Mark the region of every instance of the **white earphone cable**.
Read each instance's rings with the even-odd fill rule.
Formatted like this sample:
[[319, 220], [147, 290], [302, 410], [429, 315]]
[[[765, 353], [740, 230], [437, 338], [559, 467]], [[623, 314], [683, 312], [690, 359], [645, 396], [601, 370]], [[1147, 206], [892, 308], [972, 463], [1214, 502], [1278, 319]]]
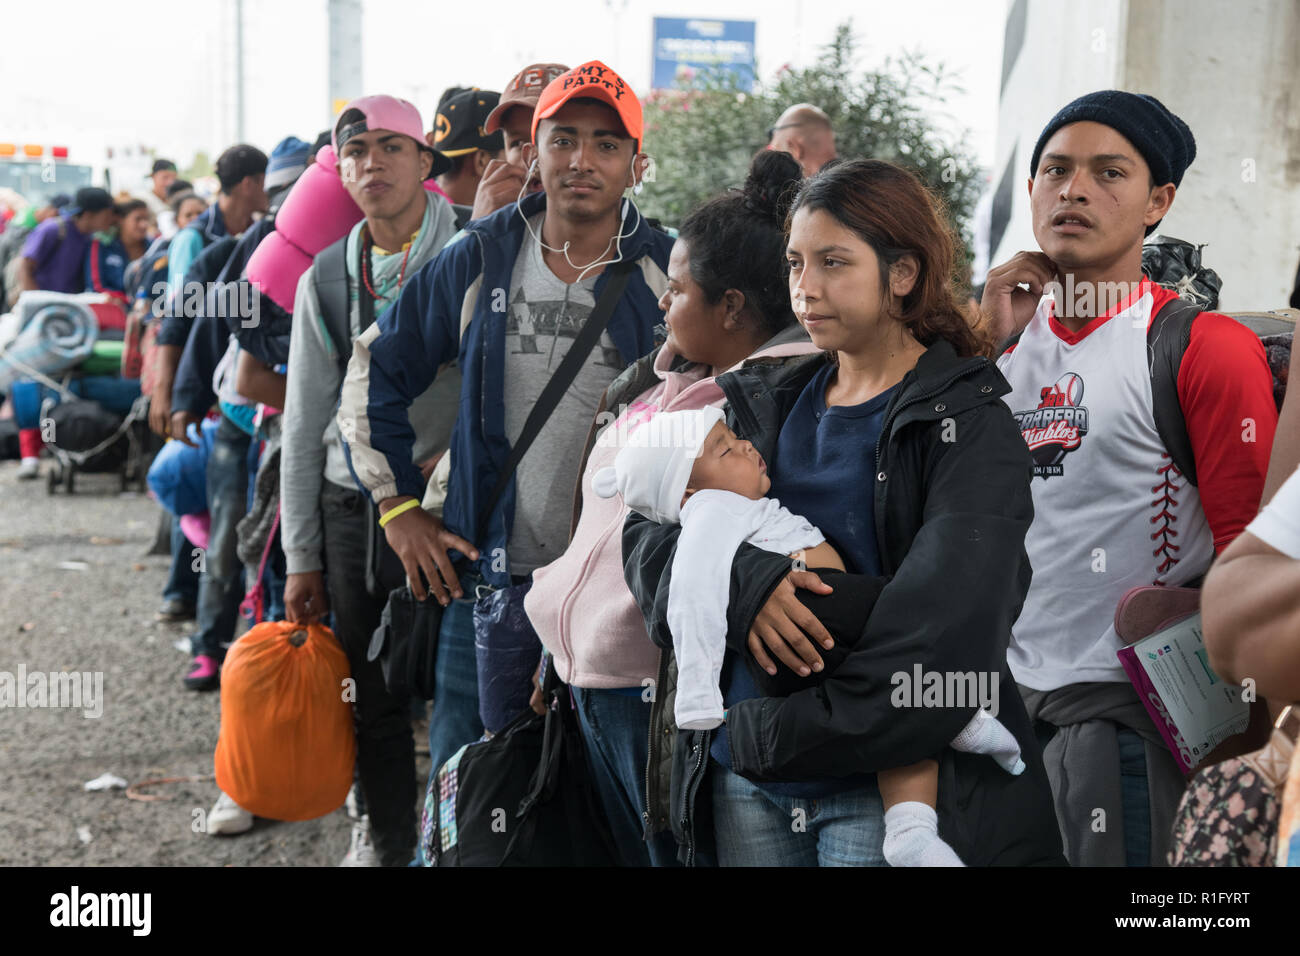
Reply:
[[[622, 209], [620, 215], [620, 230], [613, 235], [604, 250], [598, 255], [596, 260], [585, 266], [580, 266], [572, 261], [568, 254], [570, 243], [567, 239], [562, 248], [555, 248], [548, 245], [541, 239], [540, 231], [534, 232], [532, 225], [519, 209], [518, 204], [522, 199], [534, 172], [538, 166], [538, 160], [534, 159], [530, 167], [516, 199], [516, 211], [524, 221], [525, 228], [542, 249], [562, 255], [569, 267], [580, 271], [574, 282], [580, 282], [590, 270], [601, 266], [615, 264], [623, 260], [621, 241], [634, 235], [641, 223], [642, 217], [635, 203], [625, 197], [622, 202]], [[622, 225], [626, 222], [629, 206], [636, 212], [636, 223], [630, 231], [622, 232]], [[602, 259], [609, 250], [611, 245], [615, 247], [616, 253], [614, 258], [606, 260]], [[636, 154], [632, 161], [632, 171], [635, 175]]]

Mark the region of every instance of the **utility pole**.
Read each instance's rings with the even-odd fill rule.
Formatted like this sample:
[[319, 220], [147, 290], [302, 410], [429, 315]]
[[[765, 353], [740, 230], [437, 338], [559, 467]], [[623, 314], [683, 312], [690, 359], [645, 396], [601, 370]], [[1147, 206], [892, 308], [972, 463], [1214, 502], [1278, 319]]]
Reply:
[[245, 104], [243, 18], [243, 0], [235, 0], [235, 141], [241, 143], [245, 141]]
[[613, 55], [609, 62], [618, 70], [627, 70], [622, 64], [621, 55], [621, 33], [620, 28], [622, 17], [627, 8], [628, 0], [605, 0], [605, 5], [611, 16], [611, 51]]
[[327, 119], [327, 125], [331, 125], [345, 103], [361, 94], [361, 0], [328, 0], [329, 63], [328, 84], [329, 99]]

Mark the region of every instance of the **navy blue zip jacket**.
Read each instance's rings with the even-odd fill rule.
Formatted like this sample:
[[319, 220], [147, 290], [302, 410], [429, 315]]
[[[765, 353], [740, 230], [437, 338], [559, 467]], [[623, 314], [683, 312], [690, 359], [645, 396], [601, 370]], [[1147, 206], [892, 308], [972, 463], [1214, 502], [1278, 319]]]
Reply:
[[[357, 340], [341, 395], [338, 420], [349, 463], [357, 482], [377, 502], [396, 495], [422, 497], [426, 485], [412, 459], [413, 432], [406, 411], [411, 402], [429, 387], [441, 367], [455, 359], [462, 371], [462, 389], [449, 451], [452, 467], [443, 520], [448, 529], [472, 542], [481, 553], [476, 569], [495, 587], [510, 585], [508, 561], [493, 560], [504, 554], [516, 506], [513, 480], [481, 530], [478, 518], [511, 451], [505, 432], [505, 321], [511, 278], [517, 255], [528, 236], [524, 220], [545, 209], [546, 197], [540, 192], [466, 225], [464, 234], [410, 278], [395, 302]], [[656, 303], [666, 286], [666, 266], [673, 239], [631, 211], [623, 228], [634, 221], [638, 226], [621, 244], [623, 259], [639, 263], [606, 328], [627, 366], [654, 348], [654, 329], [663, 317]], [[596, 279], [595, 294], [598, 301], [610, 274], [607, 269]]]
[[[227, 351], [232, 324], [239, 325], [240, 316], [207, 315], [208, 296], [205, 296], [203, 314], [188, 319], [190, 326], [173, 385], [172, 411], [188, 411], [201, 416], [216, 402], [217, 397], [212, 387], [213, 377], [218, 364]], [[273, 230], [273, 218], [265, 217], [238, 237], [225, 237], [207, 246], [186, 273], [185, 283], [200, 282], [208, 289], [212, 283], [248, 282], [241, 275], [257, 244]], [[243, 302], [244, 296], [234, 296], [232, 301]], [[233, 297], [223, 296], [228, 302]]]

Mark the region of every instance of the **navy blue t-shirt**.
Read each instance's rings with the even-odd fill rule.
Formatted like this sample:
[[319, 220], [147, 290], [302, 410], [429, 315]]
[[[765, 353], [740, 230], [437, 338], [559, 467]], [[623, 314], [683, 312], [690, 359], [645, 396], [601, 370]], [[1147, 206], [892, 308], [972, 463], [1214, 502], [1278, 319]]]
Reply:
[[[772, 484], [768, 496], [777, 498], [786, 509], [811, 521], [841, 555], [849, 572], [879, 576], [882, 572], [876, 540], [874, 517], [875, 450], [896, 385], [861, 405], [826, 407], [826, 387], [836, 366], [827, 363], [805, 387], [780, 430], [774, 460], [768, 463]], [[816, 798], [859, 787], [874, 775], [863, 775], [797, 783], [759, 784], [764, 789], [777, 795]], [[721, 676], [725, 707], [760, 695], [746, 664], [737, 654], [728, 654]], [[710, 755], [729, 769], [732, 763], [725, 724], [716, 732]]]

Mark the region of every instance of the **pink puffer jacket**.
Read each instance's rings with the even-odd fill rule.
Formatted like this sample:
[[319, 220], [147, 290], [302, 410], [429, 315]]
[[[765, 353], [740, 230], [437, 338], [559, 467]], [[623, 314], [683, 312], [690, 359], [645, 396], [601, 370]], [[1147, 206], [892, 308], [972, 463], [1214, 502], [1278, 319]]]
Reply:
[[[620, 443], [633, 429], [661, 411], [691, 410], [725, 403], [725, 396], [713, 378], [704, 378], [707, 368], [693, 364], [682, 371], [668, 371], [677, 355], [666, 346], [657, 354], [653, 369], [660, 382], [630, 402], [614, 424], [604, 427], [585, 465], [582, 477], [582, 510], [572, 542], [559, 558], [534, 572], [533, 585], [525, 599], [525, 609], [542, 642], [553, 655], [560, 678], [577, 687], [599, 689], [644, 686], [644, 681], [657, 679], [659, 651], [647, 635], [643, 618], [623, 577], [622, 531], [628, 512], [620, 497], [602, 498], [592, 488], [592, 476], [601, 468], [613, 464]], [[807, 339], [762, 349], [750, 357], [804, 354], [817, 350]]]

